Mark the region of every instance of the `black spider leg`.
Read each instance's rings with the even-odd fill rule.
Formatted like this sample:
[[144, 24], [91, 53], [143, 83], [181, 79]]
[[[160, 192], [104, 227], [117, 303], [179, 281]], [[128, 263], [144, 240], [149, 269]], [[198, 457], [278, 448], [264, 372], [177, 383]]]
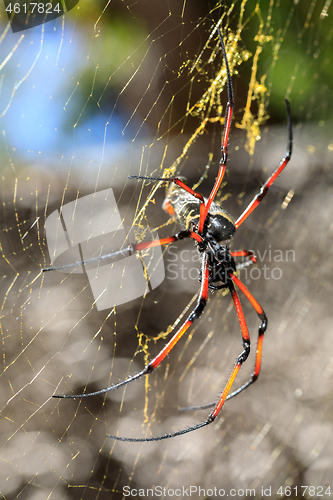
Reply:
[[[81, 398], [99, 395], [119, 388], [142, 377], [143, 376], [152, 372], [160, 364], [173, 348], [181, 337], [186, 332], [193, 322], [201, 316], [207, 302], [208, 286], [208, 279], [209, 271], [207, 263], [208, 257], [207, 253], [203, 253], [202, 271], [205, 277], [201, 286], [200, 294], [195, 308], [188, 318], [180, 328], [154, 359], [150, 361], [148, 365], [140, 372], [119, 383], [97, 391], [90, 393], [86, 393], [74, 395], [60, 395], [56, 394], [51, 397], [58, 398], [68, 398], [72, 399]], [[146, 244], [152, 243], [151, 241]], [[184, 231], [183, 233], [188, 233]]]
[[199, 232], [207, 218], [212, 202], [213, 202], [220, 187], [225, 173], [228, 156], [228, 143], [233, 114], [234, 102], [233, 86], [225, 47], [220, 29], [217, 26], [217, 29], [221, 44], [223, 56], [225, 63], [227, 78], [227, 88], [228, 100], [226, 109], [221, 149], [221, 156], [218, 174], [211, 192], [207, 201], [204, 214], [202, 220], [200, 220], [199, 228]]
[[[215, 406], [214, 410], [210, 413], [205, 421], [187, 428], [171, 433], [149, 438], [132, 438], [120, 437], [112, 435], [108, 435], [110, 438], [121, 441], [130, 442], [145, 442], [158, 441], [186, 434], [193, 431], [197, 430], [210, 424], [215, 420], [222, 408], [225, 402], [236, 377], [242, 365], [246, 360], [250, 351], [250, 340], [244, 314], [236, 290], [232, 281], [229, 281], [229, 289], [232, 296], [239, 321], [241, 328], [243, 349], [237, 358], [234, 367], [221, 396]], [[208, 274], [202, 282], [206, 282], [206, 289], [208, 289]]]
[[203, 196], [186, 185], [181, 179], [176, 177], [167, 178], [140, 176], [131, 176], [128, 178], [134, 178], [142, 180], [150, 180], [164, 182], [173, 182], [180, 186], [195, 197], [200, 200], [200, 216], [197, 231], [200, 235], [204, 233], [204, 225], [207, 219], [211, 205], [215, 198], [224, 176], [228, 157], [228, 141], [232, 120], [234, 104], [234, 98], [232, 82], [227, 56], [223, 39], [220, 29], [217, 26], [217, 31], [220, 39], [223, 57], [225, 63], [227, 78], [227, 89], [228, 99], [225, 116], [223, 135], [221, 147], [221, 159], [218, 174], [212, 190], [206, 203], [205, 202]]
[[59, 270], [78, 267], [84, 265], [99, 261], [100, 261], [114, 257], [115, 258], [119, 256], [119, 255], [123, 255], [134, 251], [134, 245], [130, 245], [122, 249], [103, 255], [87, 259], [82, 261], [78, 261], [74, 263], [66, 264], [58, 266], [52, 266], [42, 269], [42, 272], [54, 271]]
[[287, 110], [288, 130], [288, 137], [287, 150], [285, 155], [271, 175], [262, 186], [258, 193], [254, 197], [253, 199], [244, 211], [237, 220], [235, 226], [236, 224], [236, 230], [261, 202], [263, 200], [272, 184], [274, 183], [277, 178], [290, 161], [292, 153], [292, 145], [293, 141], [292, 126], [290, 104], [286, 98], [285, 101]]
[[169, 237], [149, 241], [135, 244], [131, 244], [124, 248], [107, 254], [95, 257], [85, 260], [59, 266], [53, 266], [46, 268], [42, 269], [43, 272], [52, 271], [61, 269], [74, 268], [83, 265], [115, 257], [126, 254], [126, 253], [131, 254], [136, 251], [139, 251], [154, 247], [156, 246], [163, 245], [189, 237], [196, 240], [200, 244], [202, 243], [202, 239], [196, 232], [185, 230], [180, 232]]

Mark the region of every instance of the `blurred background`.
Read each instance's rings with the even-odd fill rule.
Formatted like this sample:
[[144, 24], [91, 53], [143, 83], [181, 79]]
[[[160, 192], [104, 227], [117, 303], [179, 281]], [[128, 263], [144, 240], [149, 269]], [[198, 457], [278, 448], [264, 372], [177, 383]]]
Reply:
[[[193, 489], [191, 498], [220, 498], [214, 490], [235, 488], [241, 498], [248, 487], [254, 489], [258, 499], [263, 497], [262, 489], [271, 488], [270, 498], [329, 498], [333, 468], [333, 370], [331, 297], [332, 293], [332, 101], [332, 6], [330, 0], [276, 1], [139, 1], [88, 2], [81, 0], [75, 8], [47, 24], [13, 34], [4, 5], [0, 3], [1, 37], [0, 133], [2, 198], [1, 219], [1, 347], [2, 351], [1, 384], [0, 491], [4, 499], [120, 499], [125, 497], [125, 488], [166, 488], [168, 498], [186, 497], [175, 493], [176, 488], [202, 487], [200, 494]], [[205, 312], [155, 373], [118, 391], [87, 399], [67, 400], [52, 399], [52, 394], [78, 394], [98, 390], [136, 373], [162, 348], [172, 329], [180, 325], [194, 305], [198, 290], [198, 260], [194, 242], [181, 242], [162, 250], [166, 276], [162, 284], [143, 296], [122, 305], [98, 310], [87, 275], [74, 269], [43, 273], [53, 260], [46, 237], [46, 219], [55, 212], [60, 220], [67, 204], [112, 188], [124, 228], [133, 227], [139, 240], [155, 229], [161, 237], [174, 234], [180, 227], [161, 210], [166, 187], [127, 179], [129, 175], [184, 175], [205, 196], [209, 195], [217, 173], [227, 93], [220, 43], [215, 28], [218, 22], [223, 32], [233, 81], [235, 105], [227, 173], [217, 199], [236, 220], [284, 155], [287, 147], [287, 116], [284, 98], [290, 99], [294, 138], [292, 159], [263, 202], [237, 231], [231, 249], [254, 249], [259, 263], [239, 276], [268, 313], [269, 326], [265, 337], [262, 371], [256, 384], [227, 403], [214, 424], [188, 435], [154, 443], [120, 443], [107, 438], [108, 433], [131, 437], [158, 436], [205, 420], [209, 410], [180, 412], [178, 408], [217, 401], [241, 349], [241, 333], [230, 295], [212, 292]], [[254, 345], [259, 324], [256, 313], [240, 296]], [[254, 354], [241, 369], [237, 386], [247, 381], [254, 363]], [[110, 288], [125, 287], [129, 284], [109, 282]], [[81, 233], [73, 211], [73, 228]]]

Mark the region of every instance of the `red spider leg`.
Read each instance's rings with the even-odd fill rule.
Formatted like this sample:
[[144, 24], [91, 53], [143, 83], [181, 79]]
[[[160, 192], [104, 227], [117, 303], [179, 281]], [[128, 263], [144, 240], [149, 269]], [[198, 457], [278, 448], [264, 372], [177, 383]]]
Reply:
[[231, 252], [230, 253], [232, 257], [249, 257], [253, 264], [255, 264], [257, 261], [253, 251], [249, 250], [240, 250]]
[[223, 40], [222, 35], [219, 28], [217, 28], [222, 47], [223, 56], [225, 61], [227, 76], [227, 83], [228, 101], [226, 109], [225, 121], [221, 149], [222, 154], [219, 171], [214, 185], [206, 204], [205, 204], [204, 199], [201, 195], [190, 188], [179, 179], [177, 178], [157, 178], [141, 176], [130, 176], [129, 178], [143, 179], [159, 181], [167, 181], [174, 182], [201, 201], [200, 210], [200, 215], [198, 227], [198, 234], [202, 234], [205, 222], [211, 205], [221, 184], [225, 172], [228, 155], [228, 141], [232, 119], [233, 114], [234, 100], [232, 82], [227, 57]]
[[[51, 397], [58, 398], [72, 398], [72, 399], [88, 397], [102, 394], [119, 388], [135, 380], [140, 378], [144, 375], [149, 374], [161, 363], [192, 324], [197, 319], [200, 317], [206, 305], [207, 301], [209, 277], [208, 257], [207, 253], [204, 253], [202, 263], [202, 276], [203, 276], [200, 293], [196, 307], [184, 323], [154, 359], [150, 361], [142, 371], [131, 377], [119, 383], [91, 393], [85, 393], [77, 395], [60, 395], [56, 394]], [[135, 249], [140, 250], [154, 246], [160, 241], [169, 242], [175, 241], [174, 237], [170, 237], [163, 240], [155, 240], [151, 242], [137, 244]], [[195, 233], [188, 231], [184, 231], [181, 233], [189, 233], [188, 237], [192, 237], [197, 240], [202, 238]], [[180, 233], [174, 236], [179, 236]], [[183, 239], [184, 236], [181, 238], [176, 239]]]
[[[243, 350], [237, 358], [235, 365], [219, 400], [215, 405], [214, 410], [209, 415], [205, 421], [182, 430], [172, 433], [168, 433], [160, 436], [148, 438], [132, 438], [120, 437], [112, 435], [108, 435], [110, 438], [121, 441], [132, 442], [144, 442], [157, 441], [174, 437], [189, 433], [210, 424], [214, 421], [221, 410], [226, 400], [237, 375], [244, 361], [246, 361], [250, 351], [250, 340], [245, 318], [237, 292], [232, 282], [230, 282], [229, 289], [233, 299], [240, 325], [242, 336]], [[203, 280], [204, 281], [208, 280], [208, 276]]]
[[192, 231], [184, 230], [172, 236], [161, 239], [149, 241], [131, 245], [132, 249], [132, 252], [155, 247], [160, 245], [164, 245], [176, 241], [181, 240], [188, 237], [194, 239], [199, 243], [203, 242], [201, 236], [196, 233]]
[[237, 220], [235, 225], [237, 229], [259, 204], [263, 199], [266, 195], [270, 187], [275, 181], [280, 174], [286, 166], [290, 160], [292, 152], [292, 133], [291, 114], [289, 101], [286, 99], [287, 114], [288, 124], [288, 132], [289, 136], [288, 141], [287, 151], [285, 155], [279, 164], [267, 180], [258, 193], [253, 199], [248, 206]]
[[267, 317], [262, 307], [250, 292], [245, 285], [241, 282], [237, 276], [231, 274], [230, 277], [237, 286], [242, 292], [249, 301], [252, 306], [255, 310], [258, 316], [261, 321], [261, 325], [259, 326], [255, 364], [254, 370], [248, 382], [228, 396], [228, 400], [241, 392], [254, 382], [256, 381], [259, 375], [261, 366], [263, 340], [265, 331], [266, 331], [268, 322]]
[[[219, 171], [214, 185], [206, 204], [204, 215], [202, 220], [200, 219], [200, 223], [202, 222], [202, 229], [205, 220], [206, 220], [211, 204], [215, 198], [215, 197], [223, 179], [225, 172], [228, 156], [228, 141], [231, 125], [233, 113], [234, 103], [234, 99], [233, 90], [230, 72], [225, 48], [221, 32], [220, 32], [219, 28], [217, 28], [221, 43], [223, 55], [225, 61], [227, 76], [227, 82], [228, 102], [226, 107], [226, 111], [224, 127], [223, 136], [221, 147], [221, 157]], [[200, 231], [200, 224], [199, 225], [199, 233]]]
[[[261, 321], [261, 324], [258, 331], [258, 336], [256, 356], [255, 365], [254, 370], [249, 380], [243, 385], [233, 392], [227, 396], [226, 400], [230, 399], [237, 395], [257, 380], [260, 372], [262, 355], [262, 350], [263, 340], [264, 334], [267, 328], [268, 321], [266, 315], [261, 306], [249, 291], [246, 287], [235, 275], [231, 274], [230, 277], [233, 281], [239, 288], [245, 296], [249, 301], [257, 313]], [[187, 407], [178, 409], [181, 411], [197, 410], [209, 408], [215, 406], [217, 402], [197, 406]], [[243, 251], [234, 252], [234, 253], [243, 252]]]
[[172, 338], [164, 347], [156, 357], [151, 361], [147, 367], [147, 373], [151, 373], [165, 358], [170, 352], [179, 340], [192, 324], [194, 321], [200, 317], [207, 303], [209, 276], [208, 258], [208, 254], [204, 252], [202, 259], [202, 280], [200, 292], [198, 299], [197, 305], [193, 311], [185, 322]]
[[198, 243], [202, 243], [202, 238], [196, 233], [192, 231], [182, 231], [174, 235], [166, 238], [135, 244], [128, 245], [126, 248], [119, 250], [100, 256], [95, 257], [79, 262], [72, 263], [59, 266], [50, 267], [42, 269], [43, 272], [52, 271], [56, 270], [76, 267], [107, 259], [128, 253], [133, 253], [133, 252], [155, 247], [161, 245], [163, 245], [189, 237], [195, 239]]
[[198, 233], [201, 234], [203, 229], [204, 222], [205, 204], [204, 198], [201, 194], [196, 192], [192, 189], [186, 184], [177, 177], [168, 178], [164, 178], [144, 176], [129, 176], [129, 179], [133, 179], [146, 180], [164, 182], [173, 182], [192, 195], [200, 201], [200, 216], [199, 220]]

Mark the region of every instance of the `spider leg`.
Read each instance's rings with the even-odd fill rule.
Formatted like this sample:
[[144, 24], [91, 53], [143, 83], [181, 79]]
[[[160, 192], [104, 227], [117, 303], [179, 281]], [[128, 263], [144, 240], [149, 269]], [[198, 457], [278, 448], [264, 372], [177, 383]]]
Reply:
[[221, 147], [221, 156], [220, 165], [218, 173], [216, 180], [205, 207], [205, 212], [202, 221], [202, 226], [207, 217], [211, 204], [215, 197], [223, 179], [226, 167], [228, 156], [228, 141], [231, 125], [233, 113], [234, 103], [234, 99], [232, 82], [225, 47], [223, 40], [222, 35], [218, 27], [217, 28], [221, 43], [223, 55], [225, 63], [227, 76], [227, 82], [228, 102], [226, 108], [226, 112], [224, 125], [223, 136]]
[[146, 180], [158, 182], [173, 182], [177, 185], [191, 194], [196, 198], [200, 200], [203, 204], [204, 203], [204, 199], [202, 195], [198, 193], [189, 187], [187, 184], [177, 177], [173, 177], [169, 178], [158, 177], [140, 176], [133, 175], [128, 177], [130, 179]]
[[229, 394], [227, 399], [230, 399], [235, 396], [241, 392], [257, 380], [260, 372], [262, 356], [262, 349], [264, 334], [267, 329], [268, 322], [266, 314], [261, 306], [254, 297], [249, 291], [246, 287], [236, 276], [231, 274], [231, 278], [238, 287], [249, 301], [252, 306], [255, 310], [258, 316], [261, 321], [258, 331], [258, 335], [257, 346], [254, 370], [249, 379], [246, 383], [236, 390], [230, 394]]
[[[236, 360], [234, 367], [225, 387], [213, 411], [208, 416], [206, 420], [193, 426], [171, 433], [149, 438], [132, 438], [120, 437], [112, 435], [108, 435], [110, 438], [121, 441], [132, 442], [146, 442], [163, 440], [189, 433], [210, 424], [215, 420], [222, 408], [226, 400], [237, 375], [242, 365], [246, 360], [250, 351], [250, 340], [245, 318], [238, 295], [234, 286], [233, 282], [229, 282], [229, 289], [233, 299], [240, 325], [242, 334], [243, 351], [239, 355]], [[207, 289], [208, 287], [208, 276], [203, 281], [207, 281]]]
[[244, 262], [242, 262], [236, 266], [237, 271], [243, 268], [256, 263], [257, 261], [256, 257], [253, 251], [251, 250], [240, 250], [231, 252], [230, 253], [232, 257], [245, 257], [249, 259]]
[[171, 339], [164, 347], [160, 352], [147, 366], [147, 373], [151, 373], [165, 358], [170, 352], [182, 336], [188, 329], [196, 319], [200, 317], [207, 303], [209, 276], [208, 257], [207, 253], [204, 253], [202, 259], [202, 280], [200, 292], [197, 303], [196, 307], [185, 322]]
[[[203, 253], [202, 264], [202, 275], [203, 277], [199, 297], [195, 308], [184, 323], [157, 355], [154, 359], [150, 361], [142, 371], [117, 384], [108, 387], [91, 393], [85, 393], [77, 395], [61, 395], [55, 394], [51, 397], [58, 398], [70, 398], [72, 399], [88, 397], [102, 394], [117, 389], [138, 379], [147, 374], [150, 374], [165, 358], [196, 319], [200, 317], [207, 303], [209, 276], [208, 257], [207, 253]], [[156, 240], [145, 244], [154, 243], [160, 240]], [[190, 233], [189, 231], [185, 231], [182, 233]], [[143, 247], [148, 249], [148, 246]]]
[[[245, 286], [236, 276], [231, 274], [231, 278], [234, 282], [244, 294], [251, 304], [257, 313], [261, 321], [261, 324], [258, 331], [258, 336], [256, 356], [255, 365], [254, 370], [247, 382], [227, 396], [226, 401], [234, 397], [244, 390], [257, 380], [260, 372], [262, 355], [262, 347], [264, 334], [267, 328], [268, 321], [265, 313], [260, 305], [257, 301]], [[216, 402], [197, 406], [187, 407], [178, 409], [181, 411], [188, 411], [204, 409], [215, 406]], [[232, 253], [238, 253], [237, 251]], [[254, 252], [248, 251], [252, 253]]]
[[107, 259], [128, 253], [130, 254], [136, 251], [140, 251], [146, 249], [164, 245], [180, 240], [187, 238], [195, 239], [198, 243], [202, 243], [202, 238], [196, 233], [192, 231], [184, 230], [172, 236], [160, 239], [143, 242], [135, 244], [131, 244], [124, 248], [104, 255], [95, 257], [79, 262], [72, 263], [59, 266], [53, 266], [46, 268], [42, 269], [43, 272], [52, 271], [60, 269], [72, 268], [98, 261], [102, 260]]
[[189, 193], [193, 196], [200, 201], [200, 216], [199, 220], [198, 233], [201, 234], [203, 229], [205, 219], [204, 215], [205, 213], [205, 201], [203, 196], [192, 189], [180, 179], [176, 177], [166, 178], [142, 176], [138, 176], [132, 175], [134, 176], [129, 176], [129, 179], [148, 180], [152, 181], [165, 182], [173, 182], [180, 187]]
[[251, 250], [236, 250], [238, 251], [234, 251], [230, 252], [231, 256], [234, 257], [249, 257], [252, 262], [255, 263], [256, 263], [256, 258], [254, 252]]
[[270, 187], [275, 181], [280, 174], [286, 166], [290, 160], [292, 153], [292, 127], [290, 105], [289, 101], [286, 99], [287, 114], [288, 124], [288, 140], [287, 151], [285, 155], [282, 159], [279, 164], [261, 188], [257, 195], [253, 199], [248, 206], [237, 220], [235, 225], [237, 229], [259, 204], [263, 199], [266, 195]]
[[171, 178], [167, 179], [163, 178], [153, 178], [141, 176], [130, 176], [130, 178], [145, 179], [159, 181], [170, 181], [174, 182], [190, 193], [201, 201], [200, 210], [200, 215], [198, 227], [198, 233], [202, 234], [205, 222], [207, 218], [210, 207], [215, 197], [223, 179], [225, 173], [228, 156], [228, 140], [231, 126], [234, 104], [234, 99], [232, 82], [225, 47], [220, 29], [217, 26], [217, 30], [220, 38], [222, 48], [223, 56], [225, 62], [227, 77], [227, 82], [228, 102], [226, 107], [226, 111], [221, 149], [221, 159], [218, 174], [215, 183], [207, 201], [205, 205], [203, 197], [191, 189], [178, 178]]

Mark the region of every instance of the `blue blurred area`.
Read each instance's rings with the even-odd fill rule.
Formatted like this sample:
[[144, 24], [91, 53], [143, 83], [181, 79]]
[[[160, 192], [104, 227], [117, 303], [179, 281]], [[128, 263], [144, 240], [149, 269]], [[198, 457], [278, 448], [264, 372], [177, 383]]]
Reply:
[[22, 161], [27, 155], [31, 160], [31, 153], [35, 153], [60, 156], [64, 155], [86, 157], [93, 161], [100, 161], [103, 153], [104, 144], [123, 141], [125, 137], [123, 131], [128, 119], [117, 111], [112, 113], [112, 117], [105, 130], [106, 124], [109, 119], [89, 96], [92, 89], [92, 79], [85, 77], [85, 73], [93, 73], [98, 61], [89, 60], [89, 48], [90, 40], [85, 39], [84, 32], [77, 29], [67, 21], [63, 24], [59, 18], [45, 25], [44, 33], [41, 26], [18, 33], [7, 32], [1, 45], [1, 60], [8, 58], [1, 71], [0, 113], [1, 117], [0, 127], [4, 131], [6, 146], [20, 155]]

